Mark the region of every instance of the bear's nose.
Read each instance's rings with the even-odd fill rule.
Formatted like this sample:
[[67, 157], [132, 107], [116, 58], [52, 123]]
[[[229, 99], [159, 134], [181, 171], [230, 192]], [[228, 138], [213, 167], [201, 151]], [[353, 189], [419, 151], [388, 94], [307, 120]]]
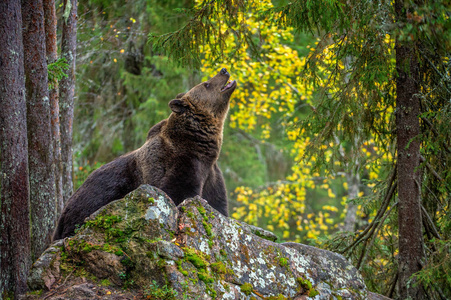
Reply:
[[224, 75], [228, 74], [227, 69], [226, 68], [222, 68], [220, 72], [220, 74]]

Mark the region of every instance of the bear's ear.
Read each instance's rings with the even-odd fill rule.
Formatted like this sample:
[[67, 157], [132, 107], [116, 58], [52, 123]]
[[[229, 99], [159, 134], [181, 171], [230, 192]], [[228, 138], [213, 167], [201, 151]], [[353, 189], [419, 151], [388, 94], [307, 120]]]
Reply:
[[178, 113], [182, 113], [186, 110], [187, 106], [187, 104], [184, 100], [180, 99], [174, 99], [169, 102], [169, 106], [173, 112]]
[[175, 99], [180, 99], [187, 93], [180, 93], [176, 95]]

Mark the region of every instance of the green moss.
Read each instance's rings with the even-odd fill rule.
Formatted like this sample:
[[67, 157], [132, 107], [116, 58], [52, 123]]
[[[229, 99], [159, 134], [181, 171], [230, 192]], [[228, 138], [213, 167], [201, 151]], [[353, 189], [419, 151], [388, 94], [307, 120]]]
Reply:
[[[28, 292], [29, 295], [34, 295], [41, 296], [43, 292], [43, 290], [41, 289], [39, 290], [37, 290]], [[11, 299], [13, 299], [12, 297]]]
[[86, 222], [83, 226], [87, 228], [97, 228], [108, 229], [112, 228], [113, 225], [118, 223], [123, 219], [119, 216], [115, 215], [98, 215], [94, 220], [90, 220]]
[[196, 268], [201, 269], [205, 269], [208, 263], [202, 253], [202, 252], [196, 250], [192, 248], [185, 247], [181, 249], [185, 252], [185, 259], [193, 264]]
[[176, 263], [178, 267], [178, 269], [184, 276], [188, 276], [188, 271], [187, 271], [182, 268], [182, 262], [183, 264], [184, 260], [177, 260]]
[[188, 211], [186, 215], [190, 218], [193, 219], [194, 217], [194, 216], [193, 212], [189, 211]]
[[279, 261], [280, 266], [284, 267], [285, 266], [289, 263], [288, 262], [287, 258], [281, 257], [280, 256]]
[[208, 236], [211, 237], [212, 237], [212, 224], [207, 223], [204, 219], [202, 222], [202, 223], [205, 229]]
[[188, 276], [189, 272], [188, 274], [188, 271], [181, 269], [180, 268], [180, 272], [183, 274], [181, 275]]
[[145, 239], [144, 242], [150, 244], [155, 243], [162, 240], [162, 239], [158, 237], [159, 238], [151, 239]]
[[155, 203], [155, 199], [153, 197], [149, 197], [148, 200], [151, 204], [154, 204]]
[[199, 279], [203, 281], [206, 284], [212, 283], [214, 282], [214, 278], [211, 277], [206, 271], [202, 270], [203, 271], [199, 271], [198, 274]]
[[244, 284], [240, 286], [241, 291], [246, 295], [248, 296], [253, 292], [253, 288], [252, 284], [248, 283], [244, 283]]
[[[81, 239], [79, 240], [70, 240], [68, 243], [68, 248], [70, 248], [74, 251], [77, 252], [81, 252], [88, 253], [94, 250], [100, 250], [111, 253], [114, 253], [120, 249], [116, 247], [114, 247], [108, 244], [101, 245], [92, 243], [93, 242], [88, 242]], [[64, 250], [62, 253], [62, 258], [65, 259], [67, 258], [67, 254]]]
[[222, 250], [221, 248], [220, 253], [222, 256], [227, 256], [227, 252], [223, 249]]
[[165, 260], [160, 258], [157, 262], [157, 266], [161, 268], [164, 268], [166, 264], [166, 261]]
[[295, 280], [301, 285], [302, 288], [306, 290], [310, 290], [312, 287], [312, 285], [310, 281], [301, 277], [299, 277]]
[[198, 278], [196, 277], [189, 277], [188, 280], [190, 280], [193, 284], [197, 284], [198, 282]]
[[110, 280], [106, 279], [102, 279], [104, 280], [101, 280], [99, 284], [102, 286], [110, 286], [112, 283], [111, 284]]
[[204, 207], [200, 206], [198, 207], [197, 208], [198, 212], [203, 216], [203, 221], [208, 222], [209, 219], [206, 213], [206, 211]]
[[139, 231], [145, 224], [139, 222], [135, 224], [131, 224], [131, 228], [127, 228], [125, 231], [121, 229], [115, 227], [116, 224], [122, 221], [122, 219], [120, 216], [112, 215], [99, 215], [93, 220], [87, 221], [83, 226], [87, 228], [98, 228], [103, 230], [105, 234], [105, 241], [110, 242], [112, 241], [116, 243], [122, 243], [126, 241], [134, 231]]
[[276, 296], [271, 296], [268, 298], [265, 299], [269, 300], [284, 300], [288, 299], [288, 298], [281, 294], [280, 294]]
[[[103, 250], [103, 246], [91, 243], [92, 242], [87, 242], [83, 240], [79, 239], [81, 240], [70, 240], [68, 243], [68, 248], [71, 248], [77, 252], [83, 252], [88, 253], [94, 250]], [[68, 254], [64, 252], [63, 252], [66, 256]]]
[[202, 216], [205, 216], [206, 212], [205, 208], [202, 206], [198, 206], [197, 209]]
[[211, 267], [213, 271], [219, 274], [225, 274], [227, 273], [227, 269], [223, 262], [217, 262], [212, 264], [211, 263]]
[[227, 268], [227, 272], [225, 272], [229, 275], [235, 275], [234, 270], [229, 268]]
[[303, 277], [299, 277], [296, 279], [300, 286], [306, 293], [309, 297], [313, 297], [319, 294], [319, 292], [315, 289], [312, 287], [312, 283], [307, 279], [301, 278]]
[[216, 299], [217, 294], [216, 290], [212, 289], [214, 288], [209, 285], [207, 285], [206, 288], [207, 293], [214, 299]]
[[319, 291], [316, 290], [316, 289], [313, 289], [309, 290], [308, 296], [313, 298], [314, 297], [318, 295], [319, 295]]
[[106, 243], [102, 246], [102, 250], [109, 253], [114, 253], [115, 255], [120, 256], [124, 255], [124, 254], [123, 250], [118, 247], [108, 244], [110, 243]]
[[94, 250], [98, 250], [102, 248], [101, 247], [100, 245], [97, 245], [83, 241], [82, 242], [79, 246], [79, 250], [81, 247], [81, 251], [88, 253]]

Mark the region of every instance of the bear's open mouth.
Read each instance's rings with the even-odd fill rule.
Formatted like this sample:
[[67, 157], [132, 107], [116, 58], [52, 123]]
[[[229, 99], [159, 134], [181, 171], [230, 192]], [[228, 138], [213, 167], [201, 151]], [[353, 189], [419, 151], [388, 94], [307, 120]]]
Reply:
[[233, 87], [234, 87], [235, 83], [236, 85], [236, 80], [232, 80], [234, 81], [228, 81], [225, 86], [221, 89], [221, 92], [223, 92]]

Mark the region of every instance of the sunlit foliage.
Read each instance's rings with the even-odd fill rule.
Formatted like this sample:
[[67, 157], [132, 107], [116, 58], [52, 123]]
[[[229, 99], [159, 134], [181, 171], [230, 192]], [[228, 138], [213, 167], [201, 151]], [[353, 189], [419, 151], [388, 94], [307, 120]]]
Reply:
[[[311, 55], [302, 57], [288, 44], [294, 41], [294, 34], [291, 28], [282, 29], [261, 20], [255, 12], [273, 7], [270, 1], [250, 2], [247, 15], [239, 17], [244, 21], [238, 26], [245, 26], [251, 29], [253, 37], [259, 40], [260, 53], [256, 58], [245, 44], [238, 47], [239, 42], [233, 32], [222, 20], [210, 19], [211, 23], [219, 23], [218, 27], [226, 42], [223, 51], [224, 60], [211, 64], [213, 53], [209, 45], [202, 46], [202, 70], [204, 74], [212, 74], [222, 66], [231, 66], [233, 78], [238, 81], [239, 86], [232, 100], [229, 126], [257, 136], [261, 143], [272, 143], [274, 133], [285, 140], [293, 162], [290, 174], [285, 178], [254, 188], [243, 186], [235, 188], [234, 195], [240, 204], [235, 210], [233, 217], [241, 219], [248, 223], [264, 227], [277, 233], [282, 239], [306, 242], [309, 239], [317, 239], [337, 229], [344, 216], [343, 209], [346, 205], [347, 182], [342, 179], [345, 158], [334, 161], [337, 170], [314, 168], [316, 157], [305, 159], [306, 148], [312, 146], [312, 141], [319, 138], [307, 133], [305, 129], [300, 130], [298, 124], [307, 114], [316, 113], [315, 103], [319, 98], [313, 84], [303, 79], [308, 57], [320, 56], [324, 66], [319, 67], [322, 77], [317, 79], [317, 86], [325, 87], [331, 75], [326, 66], [336, 64], [343, 70], [343, 63], [334, 61], [332, 53], [337, 50], [332, 46], [324, 48], [321, 52], [316, 50], [317, 41], [305, 47]], [[362, 143], [357, 152], [364, 162], [378, 152], [372, 140], [366, 141], [358, 140]], [[328, 164], [333, 158], [332, 148], [339, 147], [340, 141], [317, 145], [322, 151], [322, 157]], [[376, 179], [379, 168], [367, 163], [368, 177], [372, 180]], [[327, 90], [332, 96], [338, 92], [336, 88], [332, 87]], [[321, 203], [313, 203], [309, 198], [322, 199]], [[337, 194], [342, 195], [337, 202]], [[345, 128], [340, 132], [346, 132]]]

